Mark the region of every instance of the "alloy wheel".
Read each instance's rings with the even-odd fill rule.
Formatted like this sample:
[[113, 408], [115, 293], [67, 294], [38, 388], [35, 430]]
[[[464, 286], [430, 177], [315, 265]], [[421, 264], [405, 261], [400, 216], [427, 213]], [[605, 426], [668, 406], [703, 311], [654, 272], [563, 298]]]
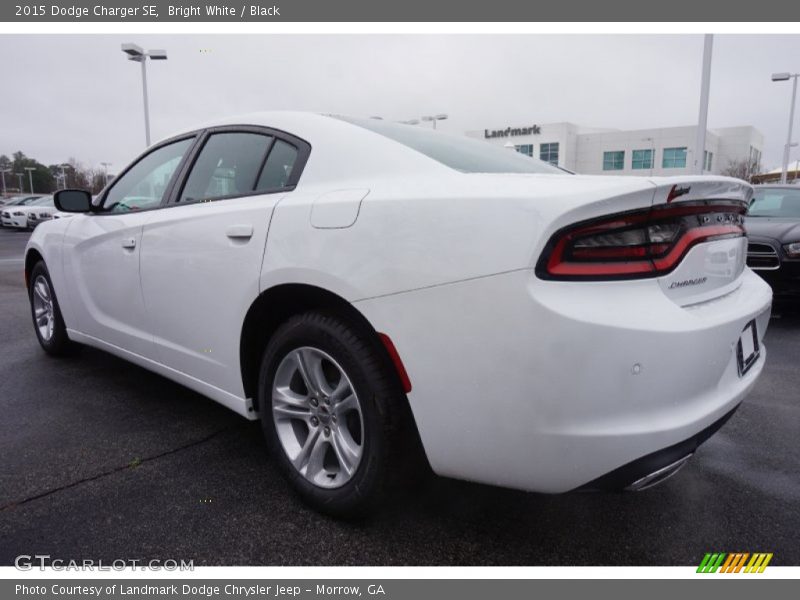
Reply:
[[359, 399], [348, 376], [336, 360], [320, 349], [306, 346], [290, 351], [277, 366], [272, 389], [272, 415], [278, 440], [293, 466], [306, 480], [321, 488], [336, 488], [346, 484], [354, 475], [360, 463], [364, 447], [364, 421]]
[[55, 325], [55, 314], [52, 295], [48, 281], [43, 275], [38, 275], [33, 284], [33, 293], [32, 295], [35, 324], [41, 337], [44, 341], [49, 342], [53, 337]]

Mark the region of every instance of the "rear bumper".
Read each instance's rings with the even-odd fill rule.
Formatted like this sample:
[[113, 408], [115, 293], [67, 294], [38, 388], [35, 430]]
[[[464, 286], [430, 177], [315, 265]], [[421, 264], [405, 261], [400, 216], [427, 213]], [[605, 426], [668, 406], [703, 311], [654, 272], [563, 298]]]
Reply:
[[737, 404], [731, 411], [698, 433], [683, 441], [635, 460], [582, 486], [580, 490], [598, 490], [617, 491], [625, 489], [633, 491], [637, 491], [645, 489], [663, 481], [675, 474], [683, 466], [699, 447], [720, 429], [733, 415], [741, 404]]
[[409, 399], [431, 467], [441, 475], [534, 491], [558, 493], [576, 489], [637, 461], [697, 437], [733, 410], [751, 390], [763, 368], [767, 350], [744, 376], [738, 376], [735, 347], [744, 326], [755, 318], [761, 343], [769, 321], [772, 291], [749, 269], [742, 274], [735, 289], [717, 299], [683, 308], [664, 294], [656, 280], [587, 283], [542, 281], [526, 270], [362, 301], [355, 304], [376, 328], [392, 338], [414, 386]]

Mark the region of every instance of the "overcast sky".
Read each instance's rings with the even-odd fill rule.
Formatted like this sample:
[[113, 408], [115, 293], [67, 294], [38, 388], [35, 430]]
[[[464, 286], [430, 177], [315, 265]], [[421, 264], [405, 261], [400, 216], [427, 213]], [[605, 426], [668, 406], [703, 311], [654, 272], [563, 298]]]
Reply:
[[[49, 165], [73, 157], [92, 166], [108, 160], [114, 173], [144, 149], [140, 71], [137, 64], [125, 60], [119, 45], [130, 40], [146, 48], [166, 48], [170, 60], [148, 64], [152, 136], [156, 140], [216, 117], [261, 110], [292, 109], [405, 119], [446, 111], [451, 117], [440, 126], [452, 132], [503, 126], [568, 121], [587, 126], [626, 129], [689, 125], [697, 121], [703, 36], [475, 35], [176, 35], [157, 36], [53, 35], [0, 36], [0, 56], [4, 56], [4, 88], [0, 94], [0, 154], [19, 150]], [[708, 128], [751, 124], [765, 134], [764, 167], [779, 165], [785, 140], [791, 89], [790, 82], [770, 83], [771, 72], [800, 70], [800, 36], [715, 36]], [[800, 157], [796, 148], [791, 159]]]

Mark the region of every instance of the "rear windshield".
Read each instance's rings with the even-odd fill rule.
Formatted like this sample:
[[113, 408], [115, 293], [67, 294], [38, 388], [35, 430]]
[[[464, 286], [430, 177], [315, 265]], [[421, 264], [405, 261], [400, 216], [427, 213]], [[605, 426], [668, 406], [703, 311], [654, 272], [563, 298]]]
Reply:
[[797, 189], [775, 188], [756, 189], [747, 216], [758, 217], [800, 218], [800, 187]]
[[335, 116], [341, 120], [364, 128], [393, 140], [421, 153], [451, 168], [467, 173], [518, 173], [563, 174], [568, 172], [550, 164], [506, 148], [463, 136], [452, 135], [416, 126], [389, 122], [377, 119], [363, 119]]

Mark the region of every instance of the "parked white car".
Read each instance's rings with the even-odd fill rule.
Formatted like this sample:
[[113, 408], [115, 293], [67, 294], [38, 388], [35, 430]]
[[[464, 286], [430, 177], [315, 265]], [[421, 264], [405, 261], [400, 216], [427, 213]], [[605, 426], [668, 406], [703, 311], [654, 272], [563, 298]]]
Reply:
[[54, 198], [51, 194], [41, 198], [32, 203], [26, 208], [27, 218], [27, 228], [32, 229], [44, 221], [52, 219], [54, 214], [57, 210], [54, 204]]
[[[27, 227], [27, 216], [23, 208], [31, 204], [42, 197], [41, 195], [24, 195], [10, 198], [0, 209], [0, 224], [4, 227], [12, 227], [23, 228]], [[26, 225], [17, 225], [22, 222]]]
[[42, 196], [39, 194], [20, 194], [22, 195], [17, 195], [6, 198], [0, 198], [0, 207], [8, 205], [14, 205], [18, 204], [22, 202], [32, 200]]
[[308, 503], [333, 514], [351, 514], [372, 504], [389, 481], [415, 463], [420, 447], [433, 471], [442, 475], [538, 492], [563, 492], [579, 488], [645, 488], [671, 475], [736, 409], [763, 371], [771, 289], [745, 266], [743, 215], [753, 189], [742, 181], [723, 177], [638, 178], [571, 175], [545, 163], [478, 141], [384, 121], [295, 113], [263, 113], [228, 120], [161, 141], [137, 159], [93, 202], [84, 191], [59, 191], [56, 206], [76, 216], [43, 223], [31, 236], [24, 261], [36, 334], [45, 352], [61, 355], [74, 342], [96, 346], [181, 383], [262, 424], [270, 448], [287, 477]]

